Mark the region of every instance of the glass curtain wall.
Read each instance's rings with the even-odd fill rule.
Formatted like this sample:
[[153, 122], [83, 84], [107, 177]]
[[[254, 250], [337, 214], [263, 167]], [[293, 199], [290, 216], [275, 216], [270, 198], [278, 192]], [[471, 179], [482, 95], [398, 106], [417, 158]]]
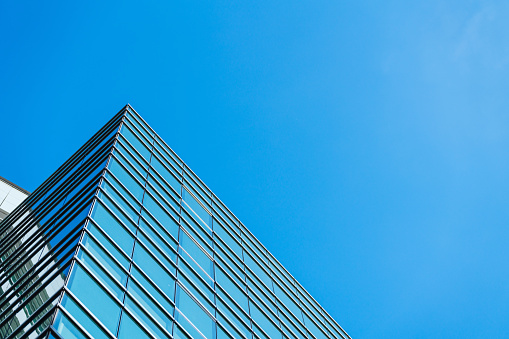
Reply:
[[237, 338], [261, 339], [306, 338], [350, 338], [343, 330], [147, 124], [128, 104], [91, 139], [19, 206], [0, 223], [0, 338], [204, 338], [208, 339]]
[[53, 327], [56, 333], [50, 335], [55, 338], [246, 338], [350, 338], [343, 330], [183, 162], [131, 107], [127, 106], [119, 131], [95, 196], [91, 212], [84, 229]]
[[123, 110], [114, 117], [95, 135], [34, 192], [27, 198], [0, 223], [0, 338], [34, 338], [47, 335], [46, 330], [52, 322], [58, 302], [81, 233], [95, 194], [123, 115]]

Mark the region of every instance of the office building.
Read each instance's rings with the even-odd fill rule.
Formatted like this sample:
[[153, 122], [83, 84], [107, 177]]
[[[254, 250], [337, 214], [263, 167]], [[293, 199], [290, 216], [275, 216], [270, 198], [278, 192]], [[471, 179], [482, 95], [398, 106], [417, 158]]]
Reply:
[[284, 268], [135, 111], [128, 104], [51, 176], [0, 222], [0, 338], [149, 338], [350, 338], [347, 334]]

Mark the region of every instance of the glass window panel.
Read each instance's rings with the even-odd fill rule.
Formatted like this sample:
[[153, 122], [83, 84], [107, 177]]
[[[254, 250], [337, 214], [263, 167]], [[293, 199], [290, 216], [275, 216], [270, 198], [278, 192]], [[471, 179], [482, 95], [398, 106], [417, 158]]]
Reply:
[[[88, 315], [82, 308], [79, 304], [76, 303], [73, 299], [66, 295], [63, 296], [61, 304], [84, 329], [95, 338], [109, 338], [101, 327], [92, 319]], [[63, 327], [61, 333], [60, 329], [60, 324], [56, 323], [55, 327], [59, 333], [63, 334], [65, 330]], [[72, 331], [72, 329], [70, 326], [65, 329]], [[59, 310], [59, 314], [63, 314]], [[66, 326], [65, 321], [63, 326]]]
[[[176, 306], [185, 316], [206, 338], [211, 339], [215, 338], [215, 323], [197, 303], [179, 286], [177, 286], [176, 299]], [[176, 320], [186, 328], [186, 331], [188, 328], [185, 324], [187, 320], [183, 318], [181, 314], [176, 313]]]
[[146, 161], [150, 161], [151, 150], [151, 146], [148, 145], [146, 146], [139, 137], [135, 135], [131, 129], [135, 130], [134, 129], [134, 128], [127, 123], [126, 123], [122, 126], [121, 131], [121, 133], [131, 144], [141, 155]]
[[303, 312], [304, 320], [305, 325], [309, 332], [313, 334], [315, 338], [320, 339], [326, 339], [327, 335], [315, 324], [305, 312]]
[[302, 304], [304, 304], [309, 310], [312, 314], [317, 314], [319, 317], [321, 321], [323, 321], [323, 317], [321, 315], [320, 307], [303, 287], [297, 282], [295, 285], [297, 289], [299, 298]]
[[[270, 338], [281, 338], [282, 336], [280, 331], [278, 327], [272, 322], [269, 319], [262, 311], [260, 307], [252, 303], [250, 305], [251, 315], [253, 319], [265, 332]], [[259, 334], [261, 332], [256, 332]]]
[[[248, 299], [245, 291], [245, 287], [242, 285], [238, 286], [222, 269], [216, 268], [216, 281], [237, 303], [246, 313], [249, 313], [248, 303]], [[243, 286], [244, 290], [241, 288]], [[220, 291], [218, 288], [218, 293]]]
[[302, 313], [296, 301], [290, 297], [287, 293], [281, 289], [277, 283], [274, 283], [273, 287], [276, 295], [279, 299], [282, 304], [299, 319], [302, 319]]
[[[241, 280], [244, 281], [245, 279], [245, 275], [243, 269], [243, 263], [238, 260], [234, 255], [223, 250], [220, 246], [216, 246], [216, 262], [218, 259], [221, 263], [221, 266], [229, 273], [231, 277], [235, 279], [235, 281]], [[235, 276], [232, 272], [236, 272]]]
[[275, 276], [279, 278], [283, 282], [288, 286], [283, 288], [287, 289], [285, 288], [291, 288], [293, 292], [295, 289], [293, 282], [293, 278], [290, 277], [286, 272], [282, 266], [274, 260], [270, 260], [269, 263], [270, 263], [270, 267], [273, 273], [274, 273], [273, 276]]
[[[208, 229], [207, 233], [204, 229], [204, 226], [199, 225], [194, 219], [189, 216], [189, 212], [184, 208], [182, 211], [182, 216], [184, 221], [183, 225], [190, 232], [193, 237], [209, 254], [213, 251], [211, 250], [212, 246], [212, 238], [210, 234]], [[206, 242], [206, 246], [204, 242]]]
[[[180, 245], [194, 260], [200, 267], [208, 276], [208, 278], [213, 280], [214, 276], [213, 267], [213, 263], [209, 256], [203, 252], [197, 244], [190, 238], [188, 234], [181, 229], [180, 232], [180, 237], [179, 239]], [[181, 254], [183, 252], [180, 250]]]
[[[250, 296], [253, 292], [255, 295], [256, 301], [261, 305], [265, 305], [270, 308], [273, 312], [276, 312], [276, 308], [274, 302], [274, 298], [272, 294], [261, 284], [257, 284], [253, 282], [249, 277], [247, 280], [248, 281], [248, 285], [250, 288]], [[259, 301], [259, 300], [263, 301], [263, 304]]]
[[171, 164], [176, 168], [179, 173], [182, 171], [182, 162], [176, 154], [159, 138], [157, 138], [155, 144], [158, 149]]
[[129, 261], [121, 251], [117, 249], [117, 247], [105, 236], [104, 236], [103, 232], [98, 229], [93, 223], [89, 223], [87, 227], [88, 231], [92, 234], [105, 249], [115, 257], [124, 268], [128, 269]]
[[232, 251], [240, 257], [238, 258], [242, 258], [242, 250], [241, 246], [239, 242], [240, 238], [232, 236], [233, 232], [226, 228], [228, 227], [223, 225], [219, 223], [214, 221], [214, 232]]
[[145, 131], [142, 127], [141, 129], [139, 124], [135, 124], [136, 120], [128, 117], [124, 121], [124, 125], [129, 128], [134, 135], [139, 139], [138, 142], [140, 142], [145, 145], [144, 146], [150, 150], [152, 148], [153, 136], [148, 136], [143, 132]]
[[[102, 195], [103, 200], [107, 200], [109, 198], [114, 201], [123, 212], [128, 215], [133, 222], [136, 222], [138, 219], [138, 212], [140, 209], [140, 204], [131, 197], [125, 190], [122, 186], [117, 184], [115, 188], [117, 188], [120, 192], [120, 194], [111, 186], [107, 180], [102, 182], [101, 186], [108, 195], [107, 199]], [[125, 215], [119, 212], [119, 217], [123, 217]], [[109, 174], [110, 179], [114, 178]]]
[[157, 231], [160, 231], [159, 234], [164, 236], [165, 240], [166, 238], [170, 239], [174, 236], [176, 242], [178, 238], [178, 226], [174, 220], [173, 223], [168, 223], [167, 225], [163, 225], [153, 217], [145, 210], [142, 210], [142, 216], [140, 219], [140, 227], [148, 228], [150, 226]]
[[131, 316], [124, 312], [121, 322], [119, 330], [119, 334], [118, 339], [130, 339], [137, 338], [135, 339], [151, 338], [132, 318]]
[[170, 273], [175, 274], [176, 268], [171, 264], [166, 268], [160, 265], [143, 247], [138, 244], [137, 245], [134, 252], [134, 261], [138, 266], [169, 298], [173, 299], [173, 294], [175, 283], [175, 279]]
[[[55, 322], [53, 326], [56, 330], [63, 338], [76, 339], [88, 339], [88, 336], [82, 333], [82, 332], [79, 328], [75, 326], [73, 322], [67, 318], [67, 317], [63, 312], [59, 311], [55, 319]], [[107, 338], [107, 336], [103, 334], [102, 338]]]
[[186, 221], [188, 221], [193, 224], [196, 228], [197, 231], [211, 239], [212, 235], [212, 229], [199, 218], [196, 215], [184, 202], [182, 205], [183, 211], [187, 212], [182, 214], [185, 216]]
[[163, 208], [167, 210], [167, 212], [173, 216], [178, 220], [179, 211], [180, 209], [180, 205], [178, 202], [178, 198], [176, 195], [173, 200], [169, 195], [162, 196], [158, 191], [149, 186], [148, 191], [153, 199], [159, 202]]
[[208, 287], [205, 282], [196, 275], [190, 268], [190, 267], [180, 259], [179, 264], [179, 272], [178, 279], [194, 296], [202, 305], [208, 309], [211, 314], [215, 313], [214, 312], [214, 306], [213, 302], [214, 298], [214, 294], [213, 289]]
[[84, 250], [79, 250], [77, 256], [88, 269], [93, 273], [95, 277], [105, 285], [117, 298], [121, 299], [123, 292], [119, 286], [113, 282], [106, 272], [95, 262], [93, 258], [88, 255]]
[[[119, 142], [115, 144], [116, 149], [112, 154], [118, 155], [120, 152], [142, 175], [147, 172], [148, 168], [148, 163], [141, 157], [137, 156], [135, 151], [129, 143], [120, 135]], [[117, 158], [122, 159], [122, 156], [117, 156]]]
[[171, 170], [171, 166], [164, 164], [162, 160], [157, 156], [156, 152], [155, 155], [152, 159], [151, 165], [154, 170], [164, 179], [169, 187], [172, 187], [179, 195], [181, 190], [181, 184], [179, 178], [180, 176]]
[[173, 304], [168, 300], [173, 300], [175, 284], [168, 286], [168, 290], [165, 292], [161, 292], [159, 288], [147, 279], [143, 273], [133, 265], [132, 273], [132, 277], [152, 296], [158, 301], [161, 306], [171, 314], [172, 314], [173, 310]]
[[202, 206], [203, 202], [199, 203], [198, 200], [202, 200], [195, 195], [193, 195], [186, 189], [182, 190], [183, 199], [186, 203], [199, 218], [208, 228], [212, 229], [212, 218], [210, 213], [207, 209]]
[[211, 314], [214, 314], [214, 292], [205, 285], [187, 266], [181, 264], [180, 269], [178, 276], [178, 280], [180, 281], [181, 285], [186, 287], [189, 292], [199, 301], [201, 305], [207, 309]]
[[156, 173], [152, 171], [153, 172], [149, 174], [148, 181], [151, 184], [146, 187], [152, 195], [156, 197], [157, 201], [162, 199], [166, 200], [165, 203], [175, 207], [176, 211], [177, 211], [181, 208], [179, 203], [180, 199], [180, 188], [177, 193], [167, 186], [163, 179]]
[[[78, 265], [74, 265], [68, 285], [71, 291], [105, 326], [109, 330], [113, 333], [115, 333], [119, 318], [120, 312], [120, 307], [90, 276], [79, 264]], [[92, 298], [89, 296], [95, 296]]]
[[221, 331], [219, 324], [217, 327], [218, 331], [217, 336], [218, 339], [227, 338], [250, 338], [252, 337], [250, 332], [248, 328], [244, 325], [238, 325], [240, 326], [246, 331], [244, 332], [243, 332], [238, 328], [234, 325], [231, 325], [228, 321], [226, 317], [219, 313], [218, 312], [217, 318], [218, 316], [218, 320], [221, 324], [231, 335], [231, 336], [225, 333], [225, 331]]
[[147, 249], [161, 262], [163, 266], [167, 268], [172, 267], [174, 267], [176, 260], [176, 253], [171, 252], [171, 255], [166, 255], [164, 251], [163, 251], [157, 246], [156, 246], [150, 241], [146, 237], [142, 232], [140, 232], [138, 238], [139, 240], [145, 247]]
[[[140, 219], [140, 230], [143, 234], [149, 238], [167, 255], [175, 262], [176, 262], [177, 243], [172, 236], [171, 236], [161, 227], [157, 224], [154, 226], [144, 221], [144, 219]], [[177, 233], [174, 234], [177, 236]], [[178, 233], [178, 225], [177, 228]]]
[[178, 220], [178, 215], [169, 207], [165, 205], [166, 209], [162, 206], [153, 198], [147, 193], [144, 200], [144, 206], [152, 215], [155, 218], [165, 227], [168, 225], [168, 227], [174, 227], [175, 223], [175, 219]]
[[[228, 330], [223, 329], [218, 323], [216, 327], [217, 331], [217, 339], [234, 339], [235, 337], [227, 333]], [[234, 330], [233, 333], [236, 333]]]
[[186, 168], [184, 172], [184, 177], [189, 184], [191, 186], [202, 196], [198, 199], [206, 201], [206, 206], [210, 205], [212, 203], [211, 201], [210, 192], [206, 186], [196, 175], [192, 173], [192, 169], [191, 171], [186, 165]]
[[[133, 301], [131, 297], [127, 296], [126, 298], [125, 307], [134, 315], [137, 320], [143, 324], [145, 328], [149, 331], [157, 338], [169, 338], [169, 336], [155, 324], [151, 317], [146, 314], [144, 310], [143, 310]], [[164, 321], [164, 326], [169, 326], [171, 331], [171, 321], [168, 319], [163, 320], [163, 319], [160, 315], [157, 320]], [[149, 300], [145, 300], [143, 306], [154, 307], [156, 306], [153, 304], [151, 305]], [[148, 312], [152, 309], [147, 309]], [[152, 311], [156, 311], [153, 308]]]
[[[82, 240], [82, 246], [88, 250], [94, 257], [98, 261], [105, 267], [108, 271], [121, 285], [125, 286], [127, 279], [125, 271], [103, 250], [101, 246], [86, 233], [85, 233]], [[120, 256], [120, 260], [124, 262], [125, 266], [128, 264], [126, 259]], [[115, 253], [110, 253], [113, 255]]]
[[137, 128], [137, 133], [141, 133], [147, 140], [152, 141], [154, 134], [142, 120], [137, 118], [134, 114], [132, 114], [132, 113], [128, 115], [129, 122]]
[[[138, 201], [142, 202], [144, 188], [140, 185], [146, 180], [137, 176], [134, 170], [128, 163], [124, 161], [124, 164], [131, 173], [128, 172], [119, 162], [115, 157], [112, 157], [108, 166], [108, 168], [113, 174], [134, 196]], [[145, 175], [145, 173], [142, 174]]]
[[222, 302], [228, 305], [231, 312], [235, 314], [239, 318], [243, 319], [246, 324], [249, 324], [250, 320], [249, 319], [249, 313], [245, 313], [237, 304], [227, 292], [223, 291], [224, 290], [218, 287], [217, 286], [216, 293], [217, 291], [218, 300], [220, 297], [221, 302]]
[[257, 260], [262, 263], [266, 268], [265, 264], [267, 264], [267, 259], [265, 254], [265, 250], [261, 250], [257, 247], [255, 243], [251, 238], [250, 236], [243, 232], [242, 235], [242, 240], [249, 245], [249, 251], [257, 255], [253, 256]]
[[217, 302], [218, 310], [221, 312], [218, 316], [221, 321], [223, 317], [223, 323], [224, 325], [228, 324], [224, 319], [225, 317], [231, 322], [238, 332], [242, 333], [245, 337], [250, 338], [251, 336], [250, 324], [249, 326], [250, 321], [247, 317], [233, 313], [230, 309], [225, 302], [218, 298]]
[[[254, 260], [253, 257], [246, 252], [244, 252], [244, 261], [247, 267], [248, 267], [254, 272], [254, 276], [255, 276], [259, 279], [269, 288], [272, 286], [272, 282], [270, 277], [262, 267], [259, 263]], [[266, 267], [264, 264], [264, 268]]]
[[227, 209], [218, 199], [214, 197], [214, 209], [218, 215], [222, 217], [221, 221], [223, 221], [229, 225], [237, 234], [240, 238], [240, 231], [237, 225], [236, 219]]
[[[116, 243], [129, 257], [132, 251], [134, 239], [117, 220], [98, 200], [95, 205], [92, 213], [92, 217], [98, 224]], [[131, 226], [133, 229], [134, 227], [132, 224]]]
[[291, 315], [284, 310], [283, 312], [279, 312], [279, 315], [282, 322], [286, 326], [282, 326], [283, 331], [290, 337], [292, 338], [305, 339], [306, 337], [306, 331], [305, 329], [300, 322], [296, 321]]

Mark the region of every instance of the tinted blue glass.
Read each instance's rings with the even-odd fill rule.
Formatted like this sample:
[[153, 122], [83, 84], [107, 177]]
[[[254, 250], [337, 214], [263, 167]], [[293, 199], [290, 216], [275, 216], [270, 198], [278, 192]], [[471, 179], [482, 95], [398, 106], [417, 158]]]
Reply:
[[[122, 186], [117, 184], [114, 189], [105, 179], [101, 186], [107, 194], [110, 199], [114, 201], [123, 212], [125, 212], [133, 222], [136, 222], [138, 218], [138, 213], [140, 209], [140, 204], [131, 197], [125, 190]], [[110, 174], [109, 176], [113, 183], [115, 183], [114, 179]], [[121, 218], [124, 214], [119, 213]], [[108, 200], [103, 196], [101, 197], [105, 200]], [[120, 194], [116, 192], [119, 190]]]
[[[129, 234], [126, 230], [113, 216], [101, 203], [97, 203], [94, 207], [94, 211], [92, 213], [92, 217], [98, 224], [116, 243], [129, 257], [132, 251], [134, 240], [133, 236]], [[134, 225], [129, 223], [127, 224], [134, 228]]]
[[176, 320], [181, 324], [187, 329], [186, 324], [186, 317], [207, 339], [213, 339], [215, 335], [215, 324], [213, 320], [205, 313], [203, 309], [199, 307], [193, 299], [178, 285], [176, 295], [176, 306], [185, 316], [185, 318], [181, 316], [181, 314], [176, 313]]
[[189, 236], [189, 235], [181, 229], [179, 241], [181, 248], [183, 248], [187, 254], [191, 256], [193, 260], [197, 263], [200, 269], [207, 275], [206, 278], [213, 280], [214, 275], [213, 268], [213, 262], [200, 248]]
[[87, 249], [96, 260], [100, 262], [105, 269], [122, 285], [125, 285], [126, 281], [126, 273], [121, 268], [101, 247], [101, 246], [86, 233], [85, 233], [82, 240], [82, 246]]
[[[156, 338], [169, 338], [170, 336], [163, 331], [145, 311], [156, 311], [153, 309], [143, 310], [129, 297], [126, 298], [125, 306], [133, 315], [138, 321], [142, 323], [145, 328]], [[163, 318], [159, 316], [158, 319], [164, 322], [164, 328], [168, 323], [171, 328], [171, 323], [169, 319], [163, 320]], [[144, 306], [153, 307], [154, 305], [147, 300], [143, 305]]]
[[[108, 252], [112, 254], [125, 269], [128, 269], [128, 260], [122, 252], [111, 242], [106, 238], [103, 234], [93, 223], [88, 223], [87, 229], [99, 242]], [[95, 249], [99, 249], [100, 246], [94, 246], [98, 244], [95, 240], [92, 244], [96, 244], [92, 247], [89, 242], [85, 243], [88, 249], [92, 251]], [[106, 258], [104, 251], [99, 252], [99, 250], [96, 251], [101, 254], [96, 257]]]
[[[251, 315], [253, 319], [263, 330], [267, 334], [269, 338], [281, 338], [282, 336], [280, 331], [278, 327], [274, 323], [270, 321], [267, 315], [261, 310], [263, 308], [251, 303], [250, 305]], [[260, 331], [257, 331], [258, 334], [263, 335]]]
[[152, 338], [132, 319], [133, 318], [124, 311], [122, 318], [119, 330], [119, 334], [118, 339], [131, 339], [135, 338], [137, 339]]
[[282, 322], [282, 328], [284, 333], [291, 338], [295, 338], [302, 339], [306, 338], [306, 332], [305, 328], [290, 315], [286, 310], [284, 310], [279, 312], [280, 319]]
[[178, 214], [170, 207], [159, 202], [159, 203], [151, 196], [148, 193], [145, 197], [143, 204], [146, 209], [150, 212], [155, 219], [157, 219], [165, 228], [167, 224], [169, 228], [174, 227], [175, 223], [175, 219], [178, 220]]
[[183, 199], [185, 202], [195, 214], [195, 218], [199, 222], [203, 223], [207, 228], [212, 229], [212, 218], [208, 211], [199, 203], [196, 198], [192, 195], [185, 189], [182, 191], [183, 195]]
[[180, 207], [179, 203], [180, 199], [180, 189], [177, 193], [172, 190], [165, 184], [163, 179], [162, 179], [155, 173], [151, 173], [148, 178], [149, 185], [147, 187], [150, 193], [158, 200], [163, 201], [167, 204], [170, 205], [176, 209], [176, 211], [179, 211]]
[[123, 294], [123, 290], [116, 284], [114, 282], [109, 276], [84, 250], [80, 250], [77, 255], [77, 256], [81, 261], [91, 272], [95, 277], [109, 289], [109, 291], [113, 293], [117, 298], [121, 299]]
[[171, 273], [175, 274], [176, 268], [172, 265], [166, 268], [160, 265], [143, 247], [138, 244], [135, 249], [134, 254], [134, 260], [140, 269], [144, 271], [147, 276], [171, 299], [173, 299], [174, 292], [175, 280]]
[[140, 233], [149, 238], [155, 243], [157, 247], [161, 250], [167, 255], [175, 262], [175, 258], [177, 250], [177, 244], [176, 240], [157, 224], [154, 227], [150, 224], [141, 219], [140, 222]]
[[[231, 307], [228, 303], [218, 299], [217, 303], [218, 309], [220, 313], [219, 318], [225, 326], [233, 326], [236, 332], [242, 333], [243, 337], [251, 338], [250, 321], [247, 317], [237, 314], [231, 311]], [[224, 319], [228, 319], [232, 325], [226, 325], [229, 323]], [[233, 330], [229, 332], [236, 336]]]
[[142, 232], [139, 232], [138, 239], [151, 253], [153, 255], [159, 260], [164, 267], [168, 268], [174, 266], [176, 262], [176, 253], [170, 250], [169, 255], [158, 246], [153, 244]]
[[162, 156], [166, 159], [174, 166], [178, 173], [182, 173], [182, 162], [179, 158], [160, 138], [156, 138], [155, 145], [156, 148], [161, 152]]
[[170, 165], [166, 164], [156, 152], [151, 160], [151, 165], [155, 170], [164, 180], [160, 180], [163, 185], [173, 188], [179, 195], [181, 191], [181, 184], [179, 180], [180, 176], [172, 170]]
[[208, 309], [211, 314], [215, 313], [214, 312], [214, 294], [212, 288], [208, 287], [206, 283], [197, 275], [191, 270], [189, 266], [182, 261], [184, 260], [179, 260], [179, 266], [178, 279], [182, 285], [186, 287], [191, 293], [204, 307]]
[[226, 245], [221, 242], [221, 246], [227, 246], [236, 254], [242, 259], [242, 250], [241, 246], [239, 242], [240, 239], [234, 235], [233, 231], [227, 226], [224, 226], [218, 222], [214, 222], [214, 231], [215, 235], [219, 237]]
[[121, 133], [131, 144], [141, 155], [146, 161], [150, 161], [151, 147], [150, 142], [142, 139], [142, 137], [136, 136], [133, 132], [135, 129], [129, 123], [125, 123], [121, 129]]
[[247, 280], [249, 288], [250, 288], [249, 293], [261, 306], [263, 304], [258, 301], [260, 301], [274, 312], [276, 312], [276, 307], [274, 301], [275, 299], [273, 295], [270, 291], [266, 289], [264, 285], [252, 280], [249, 277]]
[[282, 290], [277, 283], [274, 283], [273, 287], [276, 295], [279, 299], [282, 304], [298, 319], [302, 319], [302, 313], [296, 301], [289, 296], [288, 293]]
[[143, 121], [143, 120], [139, 118], [132, 114], [128, 115], [129, 122], [137, 128], [136, 132], [137, 134], [141, 133], [146, 139], [151, 141], [153, 138], [154, 134], [150, 129]]
[[193, 218], [189, 216], [189, 212], [185, 208], [181, 210], [181, 215], [184, 221], [181, 223], [191, 234], [196, 241], [211, 255], [213, 242], [210, 234], [210, 230], [204, 226], [195, 222]]
[[170, 314], [173, 314], [173, 303], [169, 300], [173, 300], [174, 294], [174, 284], [168, 287], [167, 295], [154, 283], [149, 281], [142, 272], [135, 267], [133, 267], [132, 272], [132, 276], [136, 282], [144, 288], [151, 296], [155, 298], [160, 305]]
[[[55, 319], [54, 327], [59, 334], [64, 338], [75, 339], [87, 339], [88, 337], [81, 332], [83, 331], [79, 330], [60, 310], [57, 315]], [[104, 335], [103, 338], [107, 338]]]
[[255, 276], [259, 279], [266, 285], [266, 288], [271, 289], [272, 284], [271, 279], [267, 272], [263, 269], [261, 265], [266, 269], [266, 265], [260, 264], [256, 261], [254, 260], [252, 256], [245, 252], [244, 253], [244, 261], [247, 267], [249, 267], [253, 273], [247, 273]]
[[311, 332], [315, 338], [320, 339], [324, 339], [328, 336], [324, 333], [322, 331], [310, 318], [306, 313], [303, 313], [304, 317], [304, 321], [305, 325], [309, 332]]
[[[181, 328], [179, 327], [183, 325], [175, 324], [174, 331], [174, 338], [179, 339], [193, 339], [193, 337], [187, 333]], [[190, 330], [191, 331], [193, 332], [194, 336], [194, 338], [202, 338], [202, 337], [195, 329], [191, 327]]]
[[124, 164], [131, 173], [128, 172], [119, 162], [115, 157], [112, 157], [108, 166], [109, 169], [113, 174], [134, 196], [137, 200], [141, 202], [142, 200], [144, 188], [140, 185], [144, 182], [144, 179], [137, 176], [134, 170], [128, 163], [124, 161]]
[[[224, 289], [235, 302], [247, 313], [249, 312], [248, 303], [248, 299], [245, 291], [245, 287], [242, 285], [235, 284], [233, 280], [222, 270], [218, 268], [216, 271], [216, 281], [220, 286], [224, 288]], [[222, 290], [218, 289], [218, 294], [220, 290]]]
[[[62, 301], [62, 305], [71, 315], [85, 330], [95, 338], [109, 338], [106, 334], [104, 330], [92, 319], [85, 312], [70, 296], [64, 295]], [[66, 329], [62, 328], [62, 331], [69, 330], [76, 334], [75, 330], [73, 330], [74, 325], [66, 327]], [[59, 333], [63, 333], [60, 330], [59, 325], [55, 325]], [[67, 324], [72, 325], [64, 320], [64, 326]], [[63, 312], [59, 312], [60, 315]]]
[[[116, 149], [114, 152], [115, 155], [119, 155], [117, 154], [120, 153], [126, 158], [128, 162], [138, 170], [141, 174], [145, 173], [148, 169], [148, 163], [141, 157], [137, 156], [135, 157], [136, 153], [130, 144], [121, 136], [119, 138], [119, 142], [115, 145]], [[116, 158], [122, 159], [121, 155]]]
[[[90, 276], [90, 275], [81, 268], [80, 265], [75, 265], [71, 274], [68, 285], [71, 291], [105, 326], [107, 328], [113, 333], [115, 333], [119, 318], [120, 310], [120, 305], [111, 298]], [[92, 298], [89, 296], [95, 296]]]
[[223, 269], [225, 269], [230, 276], [237, 281], [245, 281], [245, 275], [243, 269], [243, 264], [234, 256], [230, 253], [225, 252], [218, 246], [215, 247], [216, 251], [215, 255], [216, 261], [220, 262]]

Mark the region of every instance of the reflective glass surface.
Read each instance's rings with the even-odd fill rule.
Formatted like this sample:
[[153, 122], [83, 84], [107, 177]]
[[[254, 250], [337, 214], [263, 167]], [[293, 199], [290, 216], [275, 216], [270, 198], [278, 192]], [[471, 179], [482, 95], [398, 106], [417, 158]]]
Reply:
[[[67, 259], [59, 272], [61, 281], [51, 294], [62, 298], [45, 298], [47, 311], [56, 311], [52, 329], [64, 338], [274, 338], [350, 338], [342, 329], [191, 170], [182, 161], [131, 107], [127, 106], [104, 136], [86, 155], [75, 162], [73, 166], [90, 162], [77, 176], [72, 176], [63, 170], [62, 177], [68, 187], [64, 199], [58, 199], [59, 190], [50, 187], [40, 193], [31, 206], [36, 209], [40, 199], [54, 199], [59, 209], [68, 206], [68, 213], [44, 212], [38, 218], [46, 223], [52, 223], [44, 237], [52, 240], [55, 248], [68, 250], [54, 255], [53, 261]], [[18, 256], [34, 257], [36, 240], [17, 252]], [[3, 278], [0, 285], [10, 297], [9, 282]], [[8, 328], [0, 326], [7, 333], [21, 327], [21, 323]], [[57, 226], [64, 230], [57, 236], [52, 235]], [[0, 262], [0, 269], [13, 263]], [[26, 233], [37, 232], [37, 228], [27, 229]]]

